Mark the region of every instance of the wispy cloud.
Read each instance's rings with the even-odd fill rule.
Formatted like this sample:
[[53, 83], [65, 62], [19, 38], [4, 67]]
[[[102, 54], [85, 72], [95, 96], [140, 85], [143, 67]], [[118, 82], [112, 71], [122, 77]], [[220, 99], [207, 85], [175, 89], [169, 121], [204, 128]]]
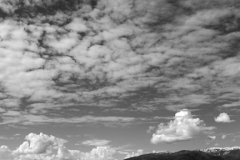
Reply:
[[208, 136], [208, 138], [212, 141], [214, 141], [216, 138], [216, 136]]
[[93, 124], [99, 124], [106, 125], [104, 124], [111, 126], [128, 125], [136, 122], [137, 119], [133, 117], [119, 117], [111, 116], [105, 117], [87, 116], [77, 117], [67, 118], [51, 117], [40, 115], [24, 114], [19, 116], [13, 115], [2, 116], [3, 122], [0, 124], [14, 124], [33, 125], [40, 125], [52, 123], [60, 124], [84, 124], [88, 123]]
[[92, 146], [105, 146], [109, 144], [111, 142], [108, 140], [103, 140], [97, 139], [93, 139], [91, 140], [87, 140], [82, 142], [83, 145]]

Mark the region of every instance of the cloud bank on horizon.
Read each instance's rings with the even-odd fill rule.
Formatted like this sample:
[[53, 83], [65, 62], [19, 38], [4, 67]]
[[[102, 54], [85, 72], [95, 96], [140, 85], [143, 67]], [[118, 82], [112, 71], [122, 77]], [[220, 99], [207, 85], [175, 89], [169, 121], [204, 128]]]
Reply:
[[1, 146], [0, 149], [0, 160], [34, 160], [32, 159], [39, 160], [108, 160], [113, 159], [112, 155], [117, 151], [107, 146], [99, 146], [93, 149], [89, 152], [82, 152], [78, 150], [71, 150], [67, 149], [64, 145], [67, 141], [63, 139], [52, 136], [44, 135], [46, 134], [40, 133], [39, 135], [32, 133], [31, 133], [25, 137], [26, 141], [21, 144], [17, 149], [12, 151], [6, 146]]
[[95, 144], [93, 145], [97, 146], [89, 152], [83, 152], [79, 150], [71, 150], [66, 147], [65, 144], [68, 141], [51, 135], [50, 136], [42, 133], [38, 134], [30, 133], [25, 137], [26, 141], [24, 142], [18, 147], [14, 150], [9, 149], [9, 147], [4, 145], [0, 146], [0, 160], [56, 160], [118, 160], [114, 156], [116, 153], [120, 154], [125, 155], [125, 159], [143, 154], [143, 150], [138, 150], [135, 152], [126, 151], [120, 148], [114, 148], [107, 144], [109, 143]]

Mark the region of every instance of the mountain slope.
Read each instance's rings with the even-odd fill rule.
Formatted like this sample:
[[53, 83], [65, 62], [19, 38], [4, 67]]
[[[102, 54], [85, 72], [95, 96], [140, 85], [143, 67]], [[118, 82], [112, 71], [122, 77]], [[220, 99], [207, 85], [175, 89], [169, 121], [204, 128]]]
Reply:
[[229, 151], [229, 152], [222, 155], [222, 157], [223, 157], [227, 160], [239, 160], [240, 158], [240, 150], [231, 150], [233, 151]]
[[240, 160], [240, 147], [232, 147], [220, 148], [214, 147], [216, 148], [211, 148], [199, 150], [192, 151], [184, 150], [178, 152], [170, 153], [172, 152], [162, 153], [152, 153], [126, 159], [124, 160]]
[[181, 151], [173, 153], [155, 153], [143, 155], [136, 157], [134, 157], [126, 159], [127, 160], [225, 160], [224, 158], [220, 156], [216, 156], [212, 154], [203, 152], [201, 151], [188, 151], [184, 150], [182, 151]]

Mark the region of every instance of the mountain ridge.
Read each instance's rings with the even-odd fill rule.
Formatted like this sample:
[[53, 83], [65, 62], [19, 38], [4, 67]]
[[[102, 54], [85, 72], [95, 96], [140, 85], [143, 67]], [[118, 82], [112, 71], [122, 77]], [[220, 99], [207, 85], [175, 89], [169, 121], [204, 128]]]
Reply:
[[240, 158], [240, 147], [236, 146], [232, 147], [223, 147], [225, 148], [217, 147], [213, 147], [204, 149], [194, 150], [183, 150], [175, 152], [168, 152], [150, 153], [146, 154], [135, 157], [133, 157], [125, 159], [126, 160], [239, 160]]

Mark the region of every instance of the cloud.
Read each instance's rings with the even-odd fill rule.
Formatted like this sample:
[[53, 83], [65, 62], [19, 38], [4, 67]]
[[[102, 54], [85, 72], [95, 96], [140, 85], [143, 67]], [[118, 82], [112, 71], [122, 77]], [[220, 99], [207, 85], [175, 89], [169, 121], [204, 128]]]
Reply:
[[109, 146], [102, 146], [109, 143], [111, 141], [103, 140], [87, 140], [85, 145], [90, 145], [97, 146], [88, 152], [84, 152], [79, 150], [70, 150], [64, 145], [68, 142], [66, 140], [50, 135], [51, 136], [41, 133], [39, 134], [31, 133], [25, 137], [26, 141], [21, 144], [18, 148], [14, 150], [10, 150], [7, 146], [0, 146], [0, 160], [33, 160], [31, 159], [39, 160], [43, 160], [41, 159], [48, 160], [111, 160], [115, 159], [116, 154], [123, 154], [128, 158], [136, 156], [143, 154], [142, 148], [136, 151], [130, 150], [124, 150], [123, 148], [127, 146], [117, 147], [113, 148]]
[[139, 156], [143, 154], [143, 150], [141, 149], [137, 150], [136, 152], [128, 153], [127, 152], [127, 157], [126, 155], [125, 159], [133, 157], [135, 157]]
[[8, 138], [4, 136], [0, 136], [0, 139], [8, 139]]
[[41, 115], [27, 114], [23, 113], [16, 116], [11, 115], [13, 114], [7, 115], [9, 114], [5, 115], [3, 114], [2, 118], [3, 120], [0, 124], [21, 124], [26, 126], [29, 125], [41, 125], [54, 123], [57, 124], [64, 124], [62, 123], [69, 124], [89, 124], [104, 125], [113, 127], [116, 126], [122, 126], [137, 123], [137, 119], [140, 121], [144, 121], [145, 119], [130, 117], [121, 117], [113, 116], [99, 117], [95, 116], [87, 115], [80, 117], [65, 118], [63, 117], [56, 117], [56, 118], [48, 116]]
[[19, 116], [21, 113], [17, 111], [9, 111], [2, 114], [4, 116]]
[[60, 139], [53, 136], [49, 136], [42, 133], [41, 133], [38, 135], [33, 133], [29, 133], [31, 134], [27, 135], [25, 139], [28, 140], [23, 143], [23, 144], [19, 146], [20, 147], [13, 152], [16, 154], [42, 154], [46, 153], [50, 150], [55, 146], [59, 146], [62, 145], [68, 141], [61, 139]]
[[92, 149], [93, 150], [89, 153], [85, 153], [85, 157], [83, 157], [87, 160], [104, 160], [113, 159], [112, 155], [116, 152], [115, 150], [108, 147], [99, 147]]
[[240, 102], [236, 101], [238, 102], [233, 102], [229, 104], [225, 104], [221, 107], [225, 108], [234, 107], [238, 107], [240, 104]]
[[[235, 5], [236, 1], [232, 0], [219, 2], [213, 1], [209, 2], [205, 0], [193, 1], [188, 0], [184, 1], [153, 0], [149, 3], [142, 0], [137, 1], [127, 0], [98, 0], [85, 1], [75, 0], [69, 1], [59, 0], [49, 1], [29, 0], [23, 1], [5, 0], [0, 2], [2, 19], [0, 26], [0, 83], [0, 93], [2, 125], [18, 124], [25, 125], [44, 125], [65, 123], [70, 124], [102, 124], [106, 126], [124, 125], [141, 123], [145, 120], [137, 117], [106, 116], [106, 112], [111, 113], [120, 109], [123, 113], [142, 112], [152, 112], [162, 109], [177, 111], [185, 108], [206, 109], [200, 106], [222, 101], [221, 105], [226, 109], [234, 109], [239, 104], [238, 99], [240, 94], [239, 85], [237, 81], [240, 70], [239, 44], [239, 5]], [[103, 107], [99, 116], [86, 114], [86, 115], [66, 117], [72, 113], [69, 108], [74, 107], [78, 109], [87, 105], [90, 112]]]
[[226, 135], [222, 135], [222, 137], [220, 138], [224, 139], [228, 136]]
[[64, 146], [60, 146], [57, 153], [56, 157], [59, 159], [68, 159], [73, 160], [77, 159], [76, 160], [82, 157], [83, 157], [83, 153], [79, 152], [81, 151], [73, 150], [69, 150]]
[[151, 143], [156, 144], [162, 142], [170, 143], [179, 141], [183, 141], [190, 140], [194, 138], [200, 134], [206, 134], [207, 132], [215, 129], [215, 127], [206, 127], [203, 121], [198, 118], [193, 118], [192, 114], [191, 113], [188, 109], [183, 109], [175, 114], [175, 118], [174, 120], [169, 122], [168, 125], [166, 125], [162, 123], [159, 124], [156, 131], [152, 136]]
[[118, 153], [122, 154], [126, 154], [126, 158], [125, 156], [124, 159], [131, 158], [131, 157], [135, 157], [139, 156], [143, 154], [143, 150], [142, 149], [138, 149], [137, 151], [132, 152], [128, 153], [130, 152], [126, 152], [122, 151]]
[[0, 149], [0, 160], [12, 160], [13, 159], [12, 152], [7, 146], [1, 146]]
[[104, 146], [98, 147], [97, 147], [93, 149], [89, 152], [82, 152], [78, 150], [68, 150], [65, 146], [61, 146], [58, 150], [58, 152], [56, 156], [57, 158], [57, 160], [59, 159], [60, 160], [64, 159], [73, 160], [108, 160], [113, 159], [112, 155], [115, 154], [116, 151], [115, 150], [108, 147], [102, 147]]
[[6, 146], [1, 146], [0, 149], [0, 160], [30, 160], [34, 159], [39, 160], [45, 159], [43, 160], [109, 160], [114, 159], [113, 156], [117, 151], [115, 149], [105, 146], [99, 146], [95, 148], [88, 152], [84, 152], [77, 150], [71, 150], [67, 149], [64, 145], [67, 141], [56, 137], [51, 135], [51, 136], [46, 135], [42, 133], [38, 135], [33, 133], [31, 133], [26, 136], [26, 141], [21, 144], [17, 149], [12, 151]]
[[[142, 0], [73, 0], [69, 1], [59, 0], [27, 0], [23, 1], [9, 0], [0, 1], [0, 11], [2, 19], [0, 26], [0, 103], [1, 125], [23, 125], [27, 127], [34, 125], [50, 125], [54, 124], [85, 125], [101, 124], [109, 127], [151, 122], [148, 118], [143, 117], [132, 116], [133, 112], [142, 112], [150, 114], [159, 110], [181, 111], [175, 119], [166, 125], [159, 125], [153, 137], [155, 142], [172, 142], [190, 139], [213, 128], [204, 127], [203, 121], [192, 116], [185, 108], [207, 110], [203, 106], [217, 102], [221, 103], [221, 109], [233, 110], [240, 104], [238, 101], [240, 94], [238, 79], [240, 70], [239, 43], [240, 36], [239, 31], [240, 21], [239, 6], [235, 0], [210, 1], [206, 0], [177, 0], [173, 1], [165, 0], [153, 0], [149, 2]], [[88, 113], [79, 113], [82, 115], [74, 115], [70, 108], [82, 111], [82, 107], [87, 107]], [[31, 152], [29, 139], [22, 146], [23, 152]], [[110, 115], [118, 110], [122, 111], [119, 116]], [[65, 150], [62, 146], [62, 154], [70, 157], [74, 153], [63, 154]], [[43, 152], [50, 143], [41, 146]], [[19, 156], [31, 159], [31, 154]], [[101, 111], [96, 116], [96, 110]], [[150, 133], [154, 128], [149, 128]], [[154, 121], [159, 120], [155, 116]]]
[[111, 142], [108, 140], [101, 140], [97, 139], [93, 139], [91, 140], [87, 140], [82, 142], [83, 145], [92, 146], [105, 146], [109, 144]]
[[236, 121], [234, 120], [230, 120], [230, 118], [228, 114], [226, 113], [220, 113], [219, 116], [214, 118], [216, 122], [223, 123], [230, 123]]
[[216, 139], [216, 136], [208, 136], [209, 139], [213, 141]]
[[149, 133], [149, 134], [157, 127], [153, 126], [149, 126], [148, 131], [147, 129], [147, 133]]

